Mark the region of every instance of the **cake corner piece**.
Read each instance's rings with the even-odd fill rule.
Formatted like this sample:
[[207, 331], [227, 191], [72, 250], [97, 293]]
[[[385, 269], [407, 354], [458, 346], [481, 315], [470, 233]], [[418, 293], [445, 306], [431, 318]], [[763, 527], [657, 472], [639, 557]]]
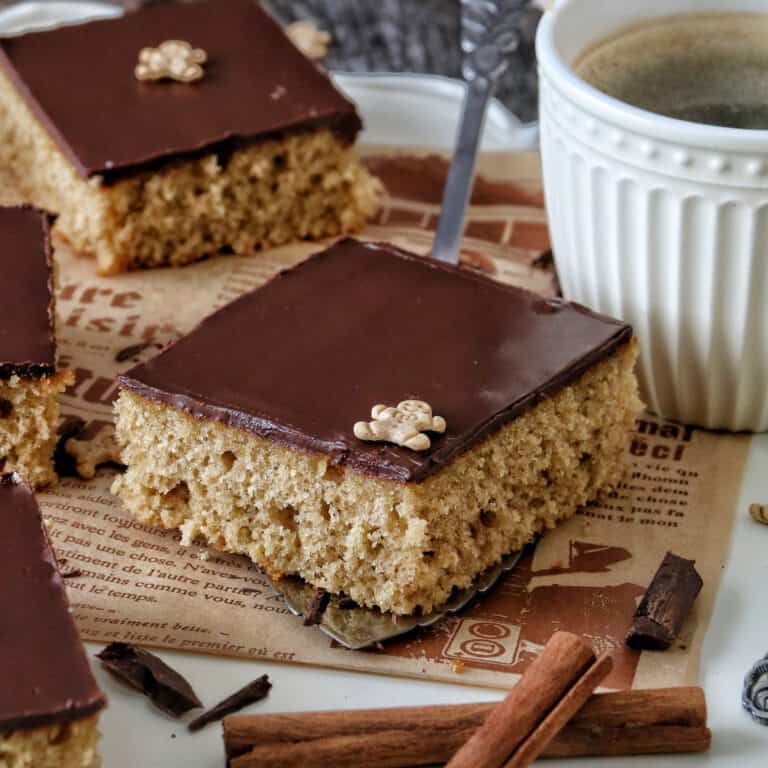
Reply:
[[14, 585], [14, 589], [0, 589], [0, 612], [4, 618], [0, 641], [0, 764], [21, 768], [91, 768], [98, 764], [98, 715], [107, 703], [92, 675], [83, 647], [71, 616], [65, 590], [33, 491], [17, 474], [0, 474], [0, 514], [4, 525], [0, 548], [0, 583]]
[[[358, 231], [377, 210], [382, 189], [357, 158], [353, 145], [362, 124], [353, 104], [337, 90], [329, 77], [295, 48], [276, 22], [252, 0], [203, 0], [197, 3], [152, 4], [118, 18], [96, 21], [2, 39], [0, 51], [0, 155], [22, 197], [58, 214], [55, 232], [74, 252], [96, 258], [99, 273], [112, 274], [132, 269], [187, 264], [219, 253], [246, 255], [260, 249], [297, 240], [321, 238]], [[199, 79], [175, 81], [167, 77], [139, 77], [142, 50], [160, 49], [169, 41], [181, 41], [204, 56]]]
[[[444, 603], [453, 589], [468, 587], [482, 572], [615, 486], [624, 474], [627, 436], [640, 405], [633, 368], [637, 350], [631, 327], [567, 302], [551, 300], [384, 245], [344, 239], [212, 315], [168, 350], [123, 375], [117, 405], [117, 427], [127, 471], [114, 485], [129, 511], [143, 523], [181, 530], [185, 541], [199, 538], [220, 549], [246, 555], [274, 576], [298, 575], [311, 585], [396, 614], [428, 612]], [[425, 440], [394, 431], [369, 440], [357, 425], [390, 414], [398, 404], [419, 410]], [[235, 354], [225, 341], [245, 325], [253, 329], [246, 354]]]
[[9, 277], [0, 281], [0, 423], [0, 472], [18, 471], [33, 487], [40, 488], [55, 482], [53, 459], [59, 413], [58, 396], [73, 380], [72, 372], [57, 367], [54, 331], [55, 315], [50, 239], [51, 215], [29, 206], [0, 207], [0, 273]]

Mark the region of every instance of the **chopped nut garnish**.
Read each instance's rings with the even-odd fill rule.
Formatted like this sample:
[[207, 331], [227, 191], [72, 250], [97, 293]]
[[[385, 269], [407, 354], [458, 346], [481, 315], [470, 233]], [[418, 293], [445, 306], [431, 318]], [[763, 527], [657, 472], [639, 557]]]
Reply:
[[199, 80], [204, 76], [203, 64], [208, 60], [205, 50], [193, 48], [188, 42], [180, 40], [169, 40], [162, 43], [156, 48], [148, 47], [141, 49], [139, 53], [139, 61], [135, 69], [135, 77], [141, 81], [157, 81], [166, 79], [180, 82], [189, 83]]
[[332, 38], [328, 32], [321, 30], [311, 21], [297, 21], [288, 25], [284, 31], [293, 43], [304, 55], [313, 60], [320, 60], [326, 56]]
[[427, 450], [431, 444], [429, 437], [422, 432], [427, 431], [444, 433], [446, 429], [445, 418], [433, 416], [431, 407], [427, 402], [416, 400], [404, 400], [395, 407], [376, 404], [371, 411], [372, 421], [355, 423], [353, 430], [356, 437], [361, 440], [390, 442], [417, 451]]

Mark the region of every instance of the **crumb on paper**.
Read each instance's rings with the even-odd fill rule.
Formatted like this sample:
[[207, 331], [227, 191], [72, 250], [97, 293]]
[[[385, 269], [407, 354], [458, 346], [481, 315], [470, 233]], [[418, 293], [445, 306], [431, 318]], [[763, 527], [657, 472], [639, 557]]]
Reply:
[[763, 524], [768, 524], [768, 505], [754, 503], [749, 505], [749, 511], [752, 518], [757, 522]]
[[203, 550], [198, 553], [198, 559], [202, 561], [208, 561], [210, 558], [210, 554], [207, 550]]
[[323, 59], [327, 54], [330, 43], [332, 39], [330, 33], [320, 29], [311, 21], [303, 20], [293, 22], [286, 27], [285, 32], [293, 44], [308, 58], [314, 60]]
[[465, 665], [463, 661], [459, 660], [454, 660], [451, 664], [452, 671], [456, 674], [460, 674], [464, 673], [465, 669]]
[[81, 439], [77, 436], [69, 438], [64, 445], [65, 452], [74, 460], [77, 473], [82, 479], [90, 480], [94, 478], [98, 467], [106, 463], [120, 464], [121, 459], [119, 447], [116, 439], [114, 426], [106, 425], [95, 436], [89, 439]]

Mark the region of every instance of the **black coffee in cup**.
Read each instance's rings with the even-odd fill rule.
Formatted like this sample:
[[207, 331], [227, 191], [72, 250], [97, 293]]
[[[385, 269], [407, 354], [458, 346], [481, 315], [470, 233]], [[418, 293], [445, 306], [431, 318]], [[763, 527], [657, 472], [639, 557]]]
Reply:
[[687, 14], [658, 18], [625, 28], [593, 45], [576, 60], [574, 70], [584, 80], [604, 93], [634, 106], [659, 114], [696, 123], [750, 129], [768, 129], [768, 13]]

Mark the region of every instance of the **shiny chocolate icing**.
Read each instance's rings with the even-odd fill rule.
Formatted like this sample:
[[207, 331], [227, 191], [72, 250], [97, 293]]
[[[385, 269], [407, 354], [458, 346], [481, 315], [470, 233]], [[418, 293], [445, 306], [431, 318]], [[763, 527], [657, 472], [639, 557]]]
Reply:
[[[0, 63], [45, 129], [83, 177], [102, 176], [106, 182], [176, 159], [217, 151], [224, 159], [240, 144], [321, 127], [330, 128], [351, 143], [362, 125], [353, 105], [337, 91], [327, 76], [294, 47], [276, 22], [253, 0], [206, 0], [194, 3], [166, 3], [149, 6], [115, 19], [102, 20], [0, 40]], [[208, 53], [204, 79], [191, 84], [172, 82], [139, 82], [134, 75], [140, 48], [155, 47], [167, 39], [181, 39]]]
[[[422, 480], [528, 408], [569, 383], [631, 338], [631, 327], [571, 303], [544, 299], [530, 292], [382, 244], [345, 239], [208, 317], [192, 332], [154, 358], [119, 377], [122, 387], [143, 397], [186, 412], [199, 419], [214, 419], [293, 448], [324, 453], [336, 464], [379, 477], [405, 481]], [[430, 449], [418, 453], [392, 445], [362, 442], [353, 436], [354, 422], [367, 419], [374, 404], [394, 405], [408, 398], [424, 400], [448, 422], [445, 435], [433, 435]]]
[[29, 206], [0, 208], [0, 380], [16, 375], [28, 377], [40, 377], [53, 374], [55, 370], [56, 348], [53, 327], [52, 284], [50, 235], [51, 216]]
[[0, 541], [0, 680], [0, 733], [81, 719], [97, 712], [105, 706], [106, 700], [96, 684], [71, 615], [65, 591], [36, 501], [31, 489], [15, 475], [0, 475], [0, 520], [3, 526]]

